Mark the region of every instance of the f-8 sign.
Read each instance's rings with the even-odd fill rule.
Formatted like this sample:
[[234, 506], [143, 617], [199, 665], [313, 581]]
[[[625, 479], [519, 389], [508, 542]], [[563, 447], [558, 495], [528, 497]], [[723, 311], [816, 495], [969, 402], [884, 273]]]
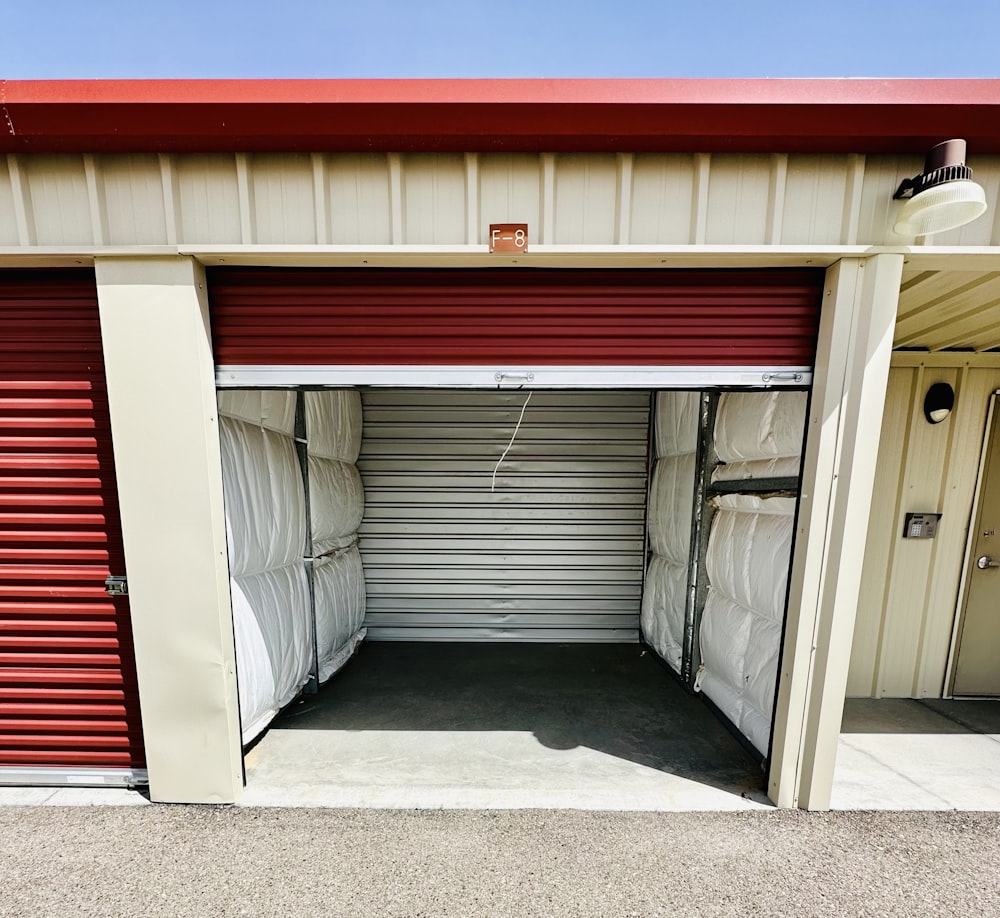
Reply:
[[489, 251], [499, 253], [523, 253], [527, 251], [528, 245], [528, 224], [490, 224]]

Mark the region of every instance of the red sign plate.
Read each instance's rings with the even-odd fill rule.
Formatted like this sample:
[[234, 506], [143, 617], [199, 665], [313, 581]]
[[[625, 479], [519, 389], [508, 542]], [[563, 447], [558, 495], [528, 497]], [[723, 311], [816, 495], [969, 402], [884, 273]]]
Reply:
[[517, 254], [526, 252], [528, 247], [528, 224], [490, 224], [489, 251], [500, 253], [513, 253]]

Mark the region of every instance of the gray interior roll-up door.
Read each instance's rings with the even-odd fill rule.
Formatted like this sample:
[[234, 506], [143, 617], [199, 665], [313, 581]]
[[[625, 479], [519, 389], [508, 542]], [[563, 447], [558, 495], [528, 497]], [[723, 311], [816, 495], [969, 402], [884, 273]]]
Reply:
[[650, 393], [643, 391], [533, 391], [516, 437], [491, 486], [494, 470], [518, 423], [528, 391], [373, 389], [363, 392], [364, 432], [359, 466], [366, 488], [366, 513], [359, 535], [368, 592], [366, 625], [371, 639], [419, 640], [636, 641], [642, 585]]

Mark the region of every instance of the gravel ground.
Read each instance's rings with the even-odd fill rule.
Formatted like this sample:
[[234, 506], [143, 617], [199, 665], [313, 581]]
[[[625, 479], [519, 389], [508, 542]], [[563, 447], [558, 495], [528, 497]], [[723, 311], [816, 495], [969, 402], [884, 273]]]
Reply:
[[847, 916], [1000, 915], [1000, 813], [601, 813], [564, 811], [431, 811], [284, 810], [153, 806], [132, 808], [0, 807], [0, 916], [310, 915], [407, 916], [749, 916]]

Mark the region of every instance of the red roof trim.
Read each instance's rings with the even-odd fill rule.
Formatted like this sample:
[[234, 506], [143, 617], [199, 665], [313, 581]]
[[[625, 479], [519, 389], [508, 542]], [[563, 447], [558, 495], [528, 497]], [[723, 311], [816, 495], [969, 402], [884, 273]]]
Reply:
[[1000, 80], [278, 80], [0, 81], [0, 152], [468, 151], [857, 152], [923, 153], [931, 144], [957, 135], [969, 140], [970, 154], [1000, 153]]

